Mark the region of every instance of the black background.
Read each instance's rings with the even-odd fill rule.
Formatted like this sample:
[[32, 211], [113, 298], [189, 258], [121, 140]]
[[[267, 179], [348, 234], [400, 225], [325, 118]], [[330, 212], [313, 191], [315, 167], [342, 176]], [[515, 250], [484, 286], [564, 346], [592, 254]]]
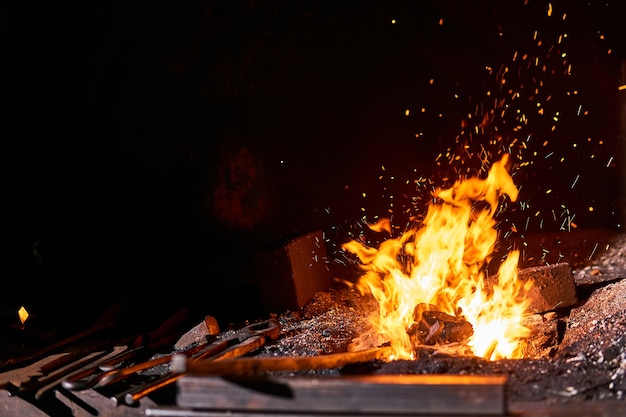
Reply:
[[[517, 46], [528, 44], [535, 25], [542, 34], [566, 30], [571, 36], [571, 61], [577, 75], [573, 81], [593, 114], [582, 124], [564, 122], [563, 138], [539, 146], [534, 168], [520, 171], [523, 198], [532, 202], [534, 210], [557, 213], [542, 223], [533, 217], [527, 231], [562, 227], [563, 206], [575, 214], [578, 227], [622, 228], [619, 193], [623, 148], [617, 99], [621, 59], [626, 57], [620, 2], [552, 2], [556, 10], [569, 12], [566, 23], [546, 16], [547, 1], [512, 1], [509, 8], [496, 1], [406, 1], [364, 2], [251, 0], [191, 2], [4, 2], [1, 10], [3, 187], [5, 259], [2, 277], [3, 312], [11, 316], [18, 306], [73, 312], [76, 308], [98, 309], [121, 297], [171, 305], [206, 302], [206, 313], [225, 311], [232, 315], [254, 308], [254, 291], [229, 291], [229, 284], [253, 281], [249, 253], [287, 238], [319, 228], [328, 233], [330, 257], [336, 256], [336, 245], [352, 237], [366, 212], [369, 220], [389, 213], [389, 199], [393, 194], [396, 218], [421, 208], [413, 180], [446, 176], [447, 165], [435, 162], [438, 155], [456, 147], [455, 141], [463, 116], [472, 110], [487, 85], [484, 62], [496, 67], [509, 61]], [[423, 104], [448, 112], [444, 119], [417, 115]], [[229, 185], [241, 187], [243, 200], [215, 192]], [[518, 228], [532, 214], [511, 213]], [[460, 93], [463, 105], [450, 106], [452, 93]], [[571, 137], [594, 138], [573, 148]], [[436, 90], [423, 90], [429, 78], [437, 79]], [[571, 162], [566, 168], [552, 161], [560, 156]], [[597, 37], [599, 28], [606, 36], [606, 44]], [[576, 191], [569, 189], [578, 174]], [[546, 181], [554, 191], [546, 196]]]

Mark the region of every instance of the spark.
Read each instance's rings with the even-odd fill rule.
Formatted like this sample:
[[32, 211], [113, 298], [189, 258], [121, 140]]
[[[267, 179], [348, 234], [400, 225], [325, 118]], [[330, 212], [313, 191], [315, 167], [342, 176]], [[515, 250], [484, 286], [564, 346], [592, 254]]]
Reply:
[[[517, 161], [512, 173], [520, 185], [526, 183], [525, 191], [542, 195], [542, 210], [527, 218], [515, 219], [516, 214], [526, 215], [536, 204], [534, 200], [518, 199], [516, 212], [502, 223], [531, 227], [575, 227], [570, 212], [549, 207], [568, 206], [572, 197], [555, 190], [579, 188], [588, 182], [583, 182], [584, 175], [574, 173], [574, 179], [552, 174], [569, 162], [589, 164], [589, 174], [598, 166], [611, 167], [615, 162], [614, 158], [592, 148], [601, 143], [595, 139], [582, 142], [582, 138], [569, 133], [578, 129], [577, 123], [590, 124], [580, 118], [593, 116], [595, 112], [587, 110], [586, 91], [578, 88], [580, 74], [575, 63], [579, 49], [569, 49], [581, 41], [581, 33], [567, 33], [572, 30], [565, 21], [573, 15], [560, 10], [563, 5], [544, 2], [544, 12], [550, 17], [548, 25], [539, 27], [528, 26], [516, 39], [509, 37], [511, 27], [498, 26], [498, 42], [514, 42], [509, 51], [502, 51], [503, 62], [476, 62], [476, 67], [487, 80], [479, 86], [482, 90], [475, 92], [456, 82], [450, 90], [441, 91], [449, 80], [425, 76], [419, 85], [453, 104], [445, 107], [435, 103], [425, 102], [404, 109], [404, 117], [417, 123], [427, 117], [437, 123], [445, 122], [460, 129], [448, 139], [453, 145], [440, 153], [431, 162], [436, 175], [431, 175], [431, 179], [422, 180], [423, 167], [413, 167], [408, 179], [399, 181], [403, 186], [407, 185], [425, 196], [429, 188], [445, 184], [454, 172], [460, 176], [469, 176], [484, 169], [485, 163], [501, 152], [515, 154]], [[383, 197], [396, 200], [396, 208], [417, 217], [417, 204], [427, 201], [429, 197], [419, 198], [408, 192], [389, 197], [386, 190]], [[446, 137], [434, 135], [432, 131], [416, 126], [411, 135], [422, 142], [432, 139], [441, 141]], [[607, 43], [611, 41], [599, 31], [589, 34], [589, 41]], [[463, 119], [459, 123], [451, 119], [453, 105]], [[448, 29], [444, 22], [445, 15], [438, 20], [442, 31]], [[394, 181], [387, 173], [378, 177], [382, 181]], [[603, 46], [601, 51], [596, 48], [598, 54], [604, 54], [608, 48]], [[617, 88], [626, 91], [626, 83]], [[575, 151], [575, 157], [563, 153]], [[401, 203], [402, 197], [409, 202], [405, 205]], [[394, 17], [392, 24], [398, 23]]]

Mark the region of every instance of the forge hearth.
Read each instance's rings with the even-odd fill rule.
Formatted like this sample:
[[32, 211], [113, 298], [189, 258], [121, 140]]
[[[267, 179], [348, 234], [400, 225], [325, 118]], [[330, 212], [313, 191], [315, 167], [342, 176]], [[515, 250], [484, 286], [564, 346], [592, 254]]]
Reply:
[[[528, 239], [529, 255], [522, 260], [522, 274], [533, 273], [549, 277], [551, 272], [574, 278], [576, 299], [566, 287], [560, 296], [570, 301], [546, 310], [545, 305], [529, 319], [534, 332], [530, 339], [534, 345], [523, 359], [489, 361], [483, 358], [454, 353], [443, 346], [425, 346], [416, 350], [416, 360], [388, 360], [375, 355], [355, 357], [348, 354], [353, 339], [366, 329], [366, 317], [377, 304], [345, 284], [317, 292], [302, 308], [275, 313], [269, 320], [220, 330], [216, 320], [210, 315], [199, 321], [182, 320], [187, 315], [183, 310], [155, 332], [147, 332], [127, 343], [149, 346], [144, 355], [128, 361], [121, 369], [130, 369], [150, 359], [155, 366], [142, 370], [119, 386], [87, 386], [77, 391], [61, 384], [52, 385], [55, 362], [68, 357], [66, 365], [80, 369], [79, 348], [103, 350], [103, 338], [93, 337], [58, 352], [49, 352], [42, 360], [1, 373], [0, 405], [11, 414], [30, 417], [99, 415], [117, 417], [133, 417], [143, 415], [173, 416], [270, 414], [275, 407], [296, 415], [309, 415], [312, 401], [326, 401], [320, 412], [325, 415], [333, 410], [349, 415], [362, 415], [380, 411], [386, 397], [395, 401], [386, 414], [436, 415], [453, 411], [461, 415], [541, 415], [549, 417], [570, 414], [620, 416], [625, 410], [626, 376], [626, 289], [625, 236], [604, 230], [573, 232], [567, 246], [546, 246], [547, 233]], [[175, 375], [174, 353], [180, 353], [182, 344], [197, 348], [205, 341], [217, 344], [220, 348], [205, 349], [205, 358], [223, 348], [229, 349], [235, 357], [224, 356], [222, 370], [216, 375], [206, 375], [208, 367], [192, 367], [182, 374]], [[228, 367], [229, 361], [270, 361], [300, 357], [299, 366], [241, 372]], [[541, 253], [554, 250], [571, 264], [539, 265], [531, 250]], [[125, 350], [108, 346], [106, 356], [90, 358], [103, 362]], [[341, 392], [351, 401], [343, 402], [324, 390]], [[551, 305], [556, 292], [548, 292], [548, 297], [535, 299]], [[447, 407], [438, 406], [438, 401], [425, 401], [433, 396], [442, 397]], [[425, 399], [418, 404], [402, 397], [413, 395]], [[563, 242], [564, 235], [549, 237], [549, 242]], [[156, 343], [159, 335], [167, 335], [165, 344]], [[19, 380], [29, 389], [20, 393]], [[134, 402], [132, 393], [143, 392]], [[357, 401], [366, 394], [371, 401]], [[12, 380], [17, 386], [5, 385]], [[209, 389], [212, 395], [202, 395]]]
[[[511, 249], [519, 250], [521, 269], [546, 285], [533, 294], [532, 313], [520, 327], [531, 329], [522, 359], [486, 360], [506, 356], [506, 343], [487, 343], [479, 358], [469, 354], [464, 338], [480, 326], [464, 304], [426, 315], [424, 327], [413, 328], [415, 358], [389, 361], [377, 356], [340, 365], [267, 371], [260, 377], [279, 379], [283, 397], [301, 387], [310, 398], [326, 400], [323, 390], [338, 380], [344, 393], [359, 398], [379, 390], [401, 403], [405, 395], [394, 385], [407, 375], [423, 396], [447, 400], [457, 408], [419, 408], [420, 413], [466, 411], [554, 417], [578, 411], [599, 415], [626, 414], [625, 266], [626, 176], [626, 69], [625, 2], [553, 2], [546, 0], [468, 2], [391, 0], [383, 2], [298, 2], [252, 1], [172, 2], [165, 7], [155, 2], [81, 2], [80, 6], [12, 1], [0, 8], [4, 156], [4, 256], [0, 305], [0, 413], [28, 417], [134, 417], [147, 414], [175, 417], [233, 413], [208, 407], [201, 387], [227, 379], [191, 366], [186, 376], [173, 369], [174, 353], [184, 352], [202, 360], [226, 352], [240, 359], [321, 358], [353, 352], [355, 338], [365, 334], [376, 302], [355, 289], [360, 272], [341, 249], [348, 239], [374, 246], [388, 235], [365, 229], [388, 216], [391, 236], [428, 216], [422, 205], [447, 196], [433, 193], [458, 179], [471, 179], [507, 153], [517, 193], [507, 186], [502, 207], [473, 206], [469, 219], [488, 207], [500, 237], [488, 261], [486, 277], [493, 277]], [[252, 387], [260, 402], [268, 385], [255, 380], [253, 386], [218, 386], [221, 395], [248, 399]], [[478, 271], [485, 263], [465, 259], [451, 264]], [[279, 334], [258, 334], [260, 324], [279, 324]], [[485, 380], [486, 397], [466, 386]], [[477, 397], [485, 399], [483, 410], [463, 406]], [[22, 306], [32, 315], [24, 325], [15, 316]], [[301, 235], [308, 239], [283, 246], [284, 238]], [[107, 361], [129, 354], [118, 370]], [[99, 385], [93, 376], [115, 371], [107, 380]], [[483, 230], [470, 235], [477, 240], [494, 235]], [[441, 329], [456, 325], [461, 331], [453, 336]], [[537, 275], [570, 267], [560, 275]], [[453, 235], [444, 233], [439, 241], [446, 245]], [[427, 376], [437, 383], [427, 391]], [[369, 386], [359, 391], [359, 377]], [[388, 346], [374, 343], [375, 352]]]

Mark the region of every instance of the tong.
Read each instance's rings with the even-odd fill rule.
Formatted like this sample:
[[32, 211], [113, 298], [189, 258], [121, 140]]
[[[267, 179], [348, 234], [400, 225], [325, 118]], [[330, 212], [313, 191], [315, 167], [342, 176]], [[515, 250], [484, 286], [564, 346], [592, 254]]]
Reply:
[[[247, 325], [233, 335], [208, 344], [197, 351], [185, 356], [191, 361], [198, 361], [202, 360], [215, 361], [240, 357], [261, 347], [269, 340], [276, 340], [279, 336], [281, 329], [280, 323], [275, 318]], [[165, 374], [145, 384], [137, 386], [111, 397], [112, 401], [116, 404], [136, 405], [141, 398], [180, 379], [185, 373], [171, 370]], [[132, 373], [137, 372], [137, 368], [133, 369], [128, 368], [119, 370], [115, 376], [110, 375], [108, 380], [101, 380], [98, 386], [103, 386], [120, 380]], [[170, 361], [177, 353], [165, 356]], [[146, 362], [145, 366], [151, 365]]]
[[[13, 395], [24, 397], [34, 396], [37, 401], [59, 385], [67, 385], [76, 389], [81, 387], [81, 379], [86, 378], [96, 372], [101, 367], [114, 365], [135, 356], [145, 349], [153, 349], [174, 342], [172, 330], [179, 325], [189, 312], [187, 308], [181, 310], [169, 318], [154, 331], [128, 338], [116, 344], [106, 340], [101, 341], [82, 351], [67, 354], [45, 365], [40, 369], [44, 376], [22, 383], [19, 387], [9, 383], [5, 388]], [[89, 331], [96, 332], [110, 326], [95, 326]], [[75, 341], [76, 337], [72, 337], [71, 341]], [[88, 388], [88, 382], [83, 385]], [[62, 342], [67, 343], [68, 338]], [[80, 336], [84, 337], [85, 331]]]

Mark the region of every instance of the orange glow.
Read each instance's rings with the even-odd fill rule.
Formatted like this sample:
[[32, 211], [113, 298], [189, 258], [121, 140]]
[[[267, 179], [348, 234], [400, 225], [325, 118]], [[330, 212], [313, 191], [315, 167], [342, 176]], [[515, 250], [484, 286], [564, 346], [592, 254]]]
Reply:
[[29, 314], [25, 307], [21, 306], [17, 313], [20, 321], [23, 325], [25, 323], [29, 316]]
[[[451, 319], [471, 324], [471, 332], [463, 341], [474, 355], [492, 359], [521, 357], [519, 342], [529, 335], [529, 330], [520, 324], [529, 303], [524, 297], [532, 282], [528, 281], [523, 284], [517, 280], [518, 251], [511, 252], [499, 268], [497, 279], [490, 278], [488, 287], [485, 281], [485, 269], [497, 240], [494, 216], [505, 195], [513, 202], [517, 199], [518, 191], [507, 170], [508, 154], [492, 165], [486, 179], [471, 178], [456, 182], [451, 188], [437, 190], [420, 228], [411, 228], [397, 238], [387, 238], [376, 248], [366, 246], [360, 241], [351, 241], [343, 245], [344, 249], [358, 256], [364, 273], [357, 282], [357, 288], [364, 294], [371, 294], [378, 301], [378, 307], [369, 318], [371, 328], [353, 341], [352, 349], [366, 349], [389, 343], [394, 352], [390, 359], [413, 359], [415, 344], [406, 330], [416, 325], [416, 317], [422, 317], [422, 308], [433, 309]], [[390, 220], [384, 219], [371, 226], [372, 230], [391, 232]]]

